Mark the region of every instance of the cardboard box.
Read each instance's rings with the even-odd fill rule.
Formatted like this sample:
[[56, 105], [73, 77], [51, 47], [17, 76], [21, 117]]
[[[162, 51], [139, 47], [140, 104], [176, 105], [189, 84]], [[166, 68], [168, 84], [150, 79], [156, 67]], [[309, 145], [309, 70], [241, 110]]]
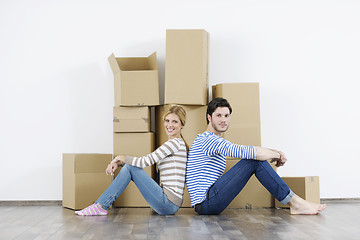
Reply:
[[82, 209], [94, 203], [100, 196], [110, 185], [112, 180], [111, 176], [107, 176], [105, 172], [107, 165], [112, 161], [112, 154], [63, 154], [63, 197], [62, 206], [75, 210]]
[[[182, 130], [182, 135], [190, 148], [195, 139], [197, 135], [205, 131], [207, 127], [206, 118], [206, 114], [207, 106], [201, 106], [179, 105], [183, 107], [186, 112], [186, 122], [187, 122], [185, 126]], [[163, 115], [169, 110], [172, 105], [168, 105], [158, 106], [156, 108], [156, 146], [158, 147], [168, 140], [168, 137], [165, 130], [164, 125]]]
[[120, 155], [124, 155], [138, 157], [146, 155], [154, 151], [154, 133], [148, 132], [146, 133], [114, 133], [113, 136], [113, 152], [114, 156]]
[[149, 107], [119, 107], [117, 106], [113, 108], [113, 132], [150, 132], [150, 111]]
[[[234, 200], [229, 204], [228, 208], [257, 208], [270, 207], [274, 207], [274, 198], [267, 190], [258, 180], [254, 174], [242, 190]], [[227, 159], [225, 172], [232, 168], [240, 159]], [[271, 165], [275, 171], [276, 170], [275, 163], [272, 163]]]
[[[124, 191], [116, 200], [113, 204], [114, 207], [149, 207], [149, 205], [140, 192], [136, 185], [132, 180], [129, 184]], [[150, 177], [154, 179], [155, 177], [155, 166], [153, 165], [154, 166], [145, 167], [144, 170], [148, 173]], [[121, 169], [122, 168], [118, 168], [114, 175], [115, 178]]]
[[171, 103], [194, 105], [206, 105], [208, 102], [208, 33], [204, 30], [198, 30], [194, 29], [188, 30], [166, 30], [166, 51], [165, 74], [165, 104], [173, 104]]
[[[307, 176], [305, 177], [281, 177], [284, 181], [290, 188], [293, 192], [302, 198], [311, 202], [316, 203], [320, 203], [319, 177], [320, 176]], [[279, 202], [280, 201], [275, 200], [275, 207], [282, 208], [290, 208], [289, 204], [283, 205]]]
[[[145, 133], [114, 133], [114, 156], [121, 155], [139, 157], [147, 155], [154, 151], [154, 133], [149, 132]], [[132, 180], [125, 190], [118, 198], [113, 204], [114, 207], [147, 207], [149, 206]], [[144, 170], [152, 177], [150, 178], [155, 178], [155, 166], [145, 167]], [[117, 175], [121, 168], [116, 171], [114, 176], [118, 176]]]
[[229, 128], [223, 135], [224, 138], [236, 144], [256, 146], [261, 146], [261, 132], [260, 111], [259, 88], [259, 83], [227, 83], [225, 84], [218, 84], [212, 87], [213, 98], [220, 97], [227, 99], [233, 110], [231, 116], [231, 120]]
[[155, 52], [148, 57], [115, 57], [114, 53], [109, 56], [108, 60], [111, 66], [114, 76], [114, 86], [115, 106], [150, 106], [159, 105], [159, 94], [158, 71], [156, 52]]

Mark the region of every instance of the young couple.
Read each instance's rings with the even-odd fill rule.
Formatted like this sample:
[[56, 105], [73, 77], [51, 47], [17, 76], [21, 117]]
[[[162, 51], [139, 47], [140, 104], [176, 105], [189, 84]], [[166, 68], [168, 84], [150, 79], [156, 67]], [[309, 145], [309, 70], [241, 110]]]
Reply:
[[[86, 208], [75, 213], [82, 216], [97, 215], [106, 215], [111, 205], [124, 190], [132, 179], [141, 193], [154, 211], [161, 215], [175, 214], [181, 207], [186, 176], [186, 181], [190, 196], [192, 206], [199, 215], [220, 214], [239, 193], [253, 174], [257, 177], [264, 187], [278, 200], [283, 204], [290, 204], [290, 214], [318, 214], [326, 208], [326, 204], [316, 204], [305, 200], [294, 194], [291, 190], [273, 169], [267, 160], [275, 161], [277, 167], [283, 166], [287, 160], [283, 152], [271, 149], [256, 146], [246, 146], [234, 144], [222, 138], [222, 133], [226, 131], [230, 123], [232, 108], [225, 98], [215, 98], [209, 103], [206, 114], [207, 124], [207, 131], [198, 135], [191, 147], [187, 157], [187, 148], [181, 134], [181, 130], [186, 124], [186, 111], [180, 106], [172, 106], [164, 116], [164, 127], [168, 136], [169, 140], [153, 152], [142, 157], [118, 156], [107, 166], [106, 174], [113, 174], [117, 167], [123, 166], [121, 170], [113, 182], [95, 203]], [[142, 169], [155, 163], [158, 164], [161, 182], [160, 186]], [[239, 162], [224, 174], [226, 163], [226, 156], [240, 158]]]

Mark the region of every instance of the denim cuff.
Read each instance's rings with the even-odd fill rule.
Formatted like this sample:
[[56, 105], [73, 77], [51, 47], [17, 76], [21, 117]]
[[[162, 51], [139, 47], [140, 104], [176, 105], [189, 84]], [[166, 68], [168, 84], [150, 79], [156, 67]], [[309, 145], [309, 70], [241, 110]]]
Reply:
[[284, 205], [285, 205], [290, 202], [291, 198], [294, 196], [294, 192], [290, 189], [290, 191], [288, 195], [282, 200], [279, 202], [282, 203]]

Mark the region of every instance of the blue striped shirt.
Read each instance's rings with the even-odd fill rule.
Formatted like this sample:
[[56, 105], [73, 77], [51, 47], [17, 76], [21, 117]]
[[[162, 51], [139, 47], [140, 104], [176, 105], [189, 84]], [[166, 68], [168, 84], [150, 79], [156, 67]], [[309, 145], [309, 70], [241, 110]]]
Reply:
[[252, 146], [246, 146], [234, 144], [221, 137], [217, 136], [213, 133], [208, 131], [198, 135], [191, 147], [188, 154], [188, 159], [186, 173], [186, 182], [190, 197], [192, 207], [204, 201], [208, 190], [223, 174], [226, 166], [226, 156], [231, 157], [245, 159], [256, 159], [256, 147]]

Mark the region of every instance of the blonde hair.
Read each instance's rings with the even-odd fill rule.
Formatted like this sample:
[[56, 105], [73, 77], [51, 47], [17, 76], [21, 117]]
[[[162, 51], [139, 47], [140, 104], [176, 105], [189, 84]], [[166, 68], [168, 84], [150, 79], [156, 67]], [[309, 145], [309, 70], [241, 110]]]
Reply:
[[[164, 121], [167, 116], [168, 115], [172, 113], [177, 115], [179, 117], [181, 125], [184, 126], [185, 126], [186, 122], [186, 112], [183, 107], [182, 107], [178, 105], [172, 105], [168, 111], [163, 115], [163, 119]], [[189, 149], [189, 147], [181, 133], [180, 135], [181, 137], [184, 141], [187, 149]]]

